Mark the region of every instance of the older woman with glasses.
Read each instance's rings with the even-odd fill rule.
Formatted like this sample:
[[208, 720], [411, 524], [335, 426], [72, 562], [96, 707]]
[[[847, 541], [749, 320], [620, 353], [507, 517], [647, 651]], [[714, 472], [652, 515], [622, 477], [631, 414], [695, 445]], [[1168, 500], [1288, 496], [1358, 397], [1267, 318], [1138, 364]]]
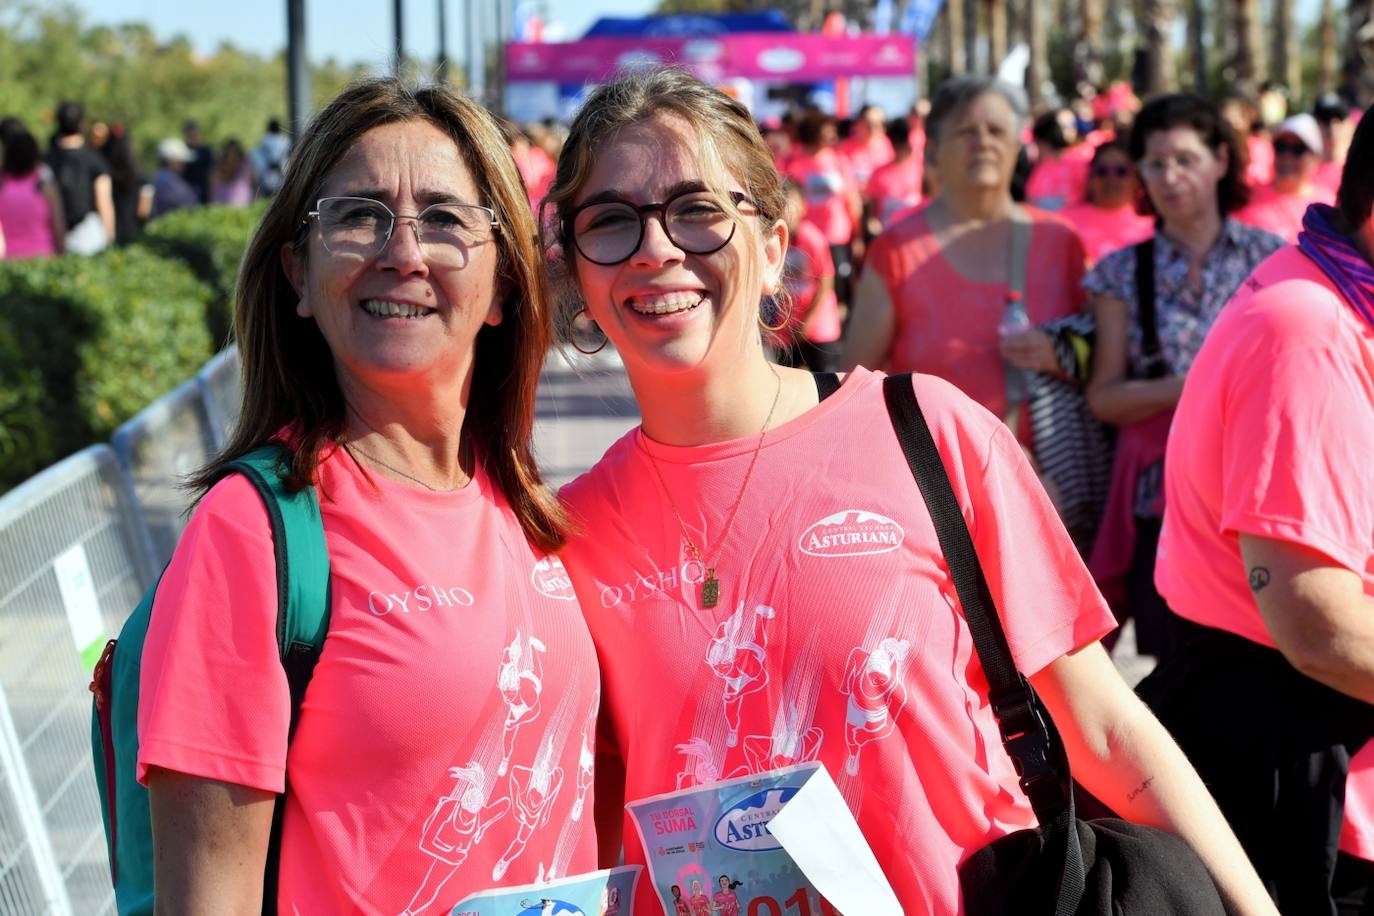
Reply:
[[1228, 215], [1246, 203], [1248, 193], [1243, 174], [1245, 160], [1233, 133], [1210, 103], [1190, 95], [1169, 95], [1152, 100], [1138, 113], [1128, 147], [1148, 192], [1144, 206], [1157, 217], [1156, 231], [1148, 241], [1103, 257], [1084, 280], [1097, 321], [1092, 373], [1085, 392], [1089, 407], [1100, 420], [1119, 428], [1111, 490], [1089, 565], [1111, 599], [1115, 599], [1118, 618], [1135, 617], [1138, 649], [1149, 656], [1166, 653], [1165, 608], [1153, 584], [1154, 559], [1163, 510], [1163, 459], [1171, 416], [1194, 358], [1223, 305], [1255, 267], [1283, 244], [1281, 238], [1235, 221]]
[[[150, 792], [158, 912], [332, 912], [445, 913], [472, 892], [594, 867], [587, 753], [599, 690], [593, 645], [552, 550], [563, 542], [563, 515], [540, 481], [531, 450], [534, 392], [548, 341], [547, 300], [526, 193], [500, 130], [480, 106], [440, 88], [413, 89], [391, 79], [348, 88], [306, 130], [245, 258], [237, 293], [236, 332], [245, 374], [241, 417], [230, 444], [194, 481], [201, 498], [159, 587], [142, 659], [139, 772]], [[296, 719], [277, 644], [278, 581], [268, 513], [244, 475], [226, 473], [228, 463], [270, 445], [279, 450], [284, 488], [317, 494], [330, 566], [328, 634]], [[279, 854], [268, 850], [280, 805]]]

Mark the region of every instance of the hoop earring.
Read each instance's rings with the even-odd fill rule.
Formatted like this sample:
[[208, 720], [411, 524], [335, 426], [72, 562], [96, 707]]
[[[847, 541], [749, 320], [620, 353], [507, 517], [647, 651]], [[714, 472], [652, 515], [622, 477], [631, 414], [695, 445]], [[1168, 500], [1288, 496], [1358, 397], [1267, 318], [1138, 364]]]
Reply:
[[[789, 310], [782, 307], [775, 294], [770, 294], [764, 297], [757, 319], [759, 327], [766, 332], [777, 333], [785, 329], [790, 322]], [[779, 323], [775, 326], [769, 325], [763, 316], [769, 312], [774, 312], [779, 319]]]
[[[594, 355], [602, 351], [610, 340], [602, 330], [602, 340], [600, 344], [593, 349], [587, 350], [578, 345], [576, 332], [574, 330], [569, 336], [569, 344], [581, 354], [589, 356]], [[573, 315], [573, 322], [576, 322], [577, 317], [587, 312], [586, 306]], [[595, 327], [595, 321], [591, 322]], [[600, 330], [599, 326], [596, 327]]]

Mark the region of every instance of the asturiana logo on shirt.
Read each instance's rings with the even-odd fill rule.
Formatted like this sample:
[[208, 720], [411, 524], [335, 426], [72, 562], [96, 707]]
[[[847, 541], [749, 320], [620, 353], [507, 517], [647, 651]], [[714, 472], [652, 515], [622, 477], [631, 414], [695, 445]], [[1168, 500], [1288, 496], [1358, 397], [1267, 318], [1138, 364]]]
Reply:
[[797, 792], [799, 787], [780, 787], [757, 792], [744, 798], [723, 813], [717, 821], [713, 833], [715, 841], [722, 846], [735, 851], [750, 852], [760, 852], [781, 849], [781, 845], [770, 832], [768, 826], [772, 819]]
[[804, 554], [821, 557], [841, 557], [878, 554], [894, 550], [902, 544], [905, 532], [896, 522], [884, 516], [863, 510], [849, 509], [824, 518], [811, 525], [802, 535], [798, 547]]
[[536, 590], [548, 597], [559, 600], [574, 600], [575, 596], [568, 573], [558, 557], [547, 557], [536, 562], [531, 573], [531, 581]]

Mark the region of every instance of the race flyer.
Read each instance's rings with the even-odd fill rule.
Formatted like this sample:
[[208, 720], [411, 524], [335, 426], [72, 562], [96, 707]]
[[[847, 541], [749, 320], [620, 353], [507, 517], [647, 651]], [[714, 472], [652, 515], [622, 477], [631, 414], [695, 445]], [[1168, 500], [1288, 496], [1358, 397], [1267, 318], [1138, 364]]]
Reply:
[[469, 896], [457, 904], [451, 911], [450, 916], [623, 916], [630, 916], [637, 881], [642, 870], [640, 866], [634, 865], [563, 878], [548, 883], [496, 889]]
[[[819, 762], [766, 772], [639, 800], [627, 805], [645, 850], [651, 884], [667, 916], [839, 916], [847, 906], [850, 916], [901, 916], [900, 906], [830, 777]], [[774, 833], [773, 822], [782, 815], [779, 826], [790, 820], [787, 830]]]

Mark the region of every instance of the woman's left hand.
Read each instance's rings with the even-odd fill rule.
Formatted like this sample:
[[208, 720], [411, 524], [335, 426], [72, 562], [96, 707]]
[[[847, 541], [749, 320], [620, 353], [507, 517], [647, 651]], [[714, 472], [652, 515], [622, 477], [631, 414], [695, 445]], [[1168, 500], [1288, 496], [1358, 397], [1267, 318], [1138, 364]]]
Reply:
[[1058, 375], [1060, 370], [1052, 338], [1046, 332], [1036, 329], [1029, 330], [1007, 335], [1001, 339], [1000, 349], [1002, 357], [1015, 367], [1042, 373]]

